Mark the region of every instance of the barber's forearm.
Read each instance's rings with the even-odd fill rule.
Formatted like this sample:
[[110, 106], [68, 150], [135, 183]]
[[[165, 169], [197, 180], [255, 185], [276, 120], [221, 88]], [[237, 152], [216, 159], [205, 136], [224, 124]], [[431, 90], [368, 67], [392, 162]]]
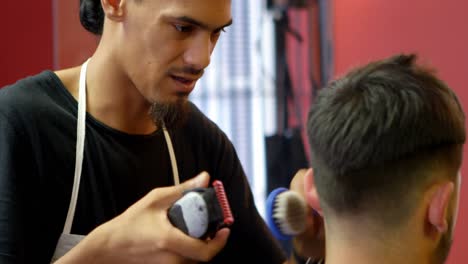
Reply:
[[96, 263], [105, 263], [108, 261], [104, 261], [100, 258], [104, 255], [106, 244], [106, 235], [99, 226], [66, 254], [55, 262], [55, 264], [70, 264], [87, 263], [91, 264]]

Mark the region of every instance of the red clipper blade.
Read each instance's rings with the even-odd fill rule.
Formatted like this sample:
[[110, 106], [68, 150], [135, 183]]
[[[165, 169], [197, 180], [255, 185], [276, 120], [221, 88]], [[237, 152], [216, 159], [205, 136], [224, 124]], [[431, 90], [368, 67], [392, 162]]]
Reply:
[[224, 226], [231, 226], [234, 222], [234, 218], [225, 192], [224, 187], [221, 181], [217, 180], [216, 180], [214, 181], [213, 181], [212, 185], [214, 189], [221, 208], [224, 220], [223, 222]]

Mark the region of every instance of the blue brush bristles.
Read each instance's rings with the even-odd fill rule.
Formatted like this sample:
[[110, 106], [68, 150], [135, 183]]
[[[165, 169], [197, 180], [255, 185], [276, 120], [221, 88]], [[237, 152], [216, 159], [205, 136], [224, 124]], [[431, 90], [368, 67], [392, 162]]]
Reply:
[[272, 191], [269, 195], [267, 199], [267, 213], [266, 217], [267, 219], [267, 223], [271, 231], [276, 238], [280, 240], [287, 240], [292, 238], [292, 236], [290, 235], [283, 234], [280, 228], [274, 218], [274, 214], [276, 201], [277, 196], [281, 193], [285, 191], [288, 191], [288, 189], [283, 187], [281, 187]]

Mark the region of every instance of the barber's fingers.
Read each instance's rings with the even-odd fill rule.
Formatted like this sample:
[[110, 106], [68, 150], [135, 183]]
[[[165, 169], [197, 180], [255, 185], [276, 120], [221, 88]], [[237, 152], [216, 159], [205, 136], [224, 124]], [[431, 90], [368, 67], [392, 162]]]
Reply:
[[208, 186], [210, 175], [206, 172], [202, 172], [197, 176], [182, 183], [178, 185], [167, 187], [153, 189], [145, 198], [149, 206], [164, 207], [169, 207], [177, 200], [182, 197], [184, 192], [190, 189], [206, 187]]
[[185, 234], [179, 230], [174, 228], [170, 233], [170, 234], [167, 238], [166, 244], [167, 243], [166, 247], [175, 253], [184, 257], [195, 260], [205, 262], [211, 260], [214, 256], [218, 254], [225, 245], [229, 236], [230, 232], [228, 228], [219, 229], [214, 238], [207, 240], [202, 240], [195, 238], [190, 237]]
[[179, 190], [182, 191], [182, 192], [188, 189], [190, 189], [202, 187], [207, 187], [209, 182], [209, 174], [205, 171], [203, 171], [195, 177], [184, 182], [178, 185], [175, 186], [183, 189]]

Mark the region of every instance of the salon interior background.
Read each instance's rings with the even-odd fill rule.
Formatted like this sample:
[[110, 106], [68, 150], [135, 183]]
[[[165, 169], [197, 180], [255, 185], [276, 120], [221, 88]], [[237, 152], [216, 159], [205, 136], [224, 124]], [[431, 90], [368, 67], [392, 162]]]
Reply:
[[[212, 64], [191, 98], [225, 131], [235, 144], [253, 188], [259, 208], [263, 211], [263, 201], [266, 194], [265, 137], [276, 131], [275, 55], [273, 18], [264, 1], [233, 0], [234, 25], [222, 39], [213, 55]], [[400, 52], [416, 52], [426, 61], [437, 68], [441, 77], [459, 94], [464, 109], [468, 110], [468, 53], [468, 33], [466, 29], [468, 2], [463, 0], [401, 0], [387, 1], [365, 0], [328, 0], [328, 32], [324, 35], [332, 37], [330, 55], [330, 72], [335, 76], [358, 64]], [[45, 69], [55, 69], [78, 64], [90, 55], [97, 42], [79, 26], [78, 18], [69, 14], [77, 14], [77, 1], [50, 0], [46, 1], [5, 1], [2, 6], [4, 13], [0, 18], [1, 30], [0, 51], [0, 87], [9, 84], [22, 77], [34, 74]], [[303, 98], [299, 105], [307, 105], [313, 94], [310, 76], [312, 72], [320, 82], [320, 71], [319, 67], [320, 51], [316, 49], [317, 25], [311, 23], [314, 10], [296, 9], [290, 11], [290, 26], [304, 37], [302, 44], [289, 34], [286, 39], [288, 60], [294, 91]], [[468, 256], [466, 249], [468, 242], [468, 184], [462, 184], [459, 218], [455, 234], [455, 240], [448, 263], [466, 263]], [[461, 174], [468, 175], [468, 156], [466, 152]], [[302, 106], [303, 120], [307, 110]], [[292, 117], [291, 122], [300, 124]], [[311, 0], [312, 6], [318, 2]]]

